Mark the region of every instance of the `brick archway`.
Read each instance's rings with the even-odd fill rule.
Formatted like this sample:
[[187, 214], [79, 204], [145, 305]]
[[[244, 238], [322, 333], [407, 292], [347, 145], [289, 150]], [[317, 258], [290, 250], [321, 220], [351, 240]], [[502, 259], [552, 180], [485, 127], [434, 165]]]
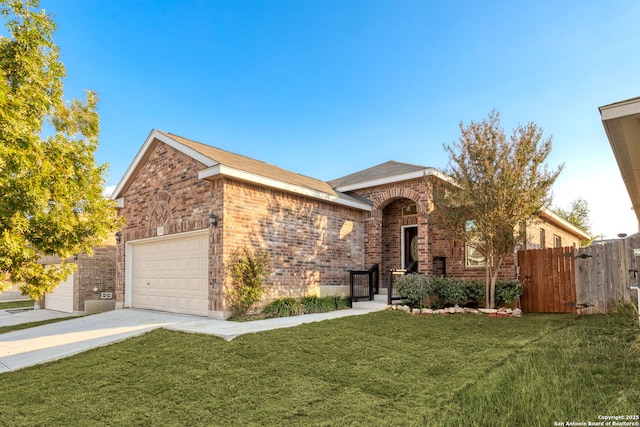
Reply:
[[[419, 254], [417, 270], [424, 273], [431, 271], [431, 260], [428, 251], [428, 221], [425, 215], [425, 206], [427, 202], [427, 197], [425, 193], [412, 188], [399, 186], [392, 188], [387, 188], [370, 197], [373, 205], [370, 219], [366, 225], [367, 243], [366, 259], [368, 264], [379, 263], [381, 278], [381, 289], [387, 288], [391, 276], [389, 270], [404, 268], [406, 248], [404, 246], [406, 229], [416, 227]], [[401, 208], [412, 203], [416, 203], [417, 213], [412, 216], [403, 217]]]
[[376, 216], [381, 217], [383, 209], [390, 203], [397, 199], [404, 198], [409, 199], [416, 202], [418, 211], [419, 213], [424, 212], [424, 197], [416, 191], [408, 188], [393, 188], [384, 192], [372, 199], [373, 205], [372, 216]]

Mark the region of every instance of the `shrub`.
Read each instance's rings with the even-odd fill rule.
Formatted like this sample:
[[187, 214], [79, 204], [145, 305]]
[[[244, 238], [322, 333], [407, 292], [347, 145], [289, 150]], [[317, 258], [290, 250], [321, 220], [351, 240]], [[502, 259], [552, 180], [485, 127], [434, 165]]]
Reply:
[[522, 295], [523, 291], [523, 285], [520, 281], [513, 279], [515, 280], [498, 280], [496, 283], [495, 300], [496, 304], [501, 303], [508, 304], [515, 300]]
[[347, 297], [339, 296], [328, 296], [327, 299], [331, 301], [335, 309], [338, 310], [343, 309], [350, 308], [350, 297], [346, 296]]
[[225, 292], [231, 306], [231, 310], [234, 317], [240, 317], [245, 316], [249, 309], [262, 298], [265, 290], [264, 279], [269, 275], [268, 262], [269, 256], [267, 251], [251, 252], [246, 248], [233, 251], [230, 260], [225, 265], [225, 274], [229, 280]]
[[294, 298], [288, 297], [274, 300], [265, 306], [262, 313], [267, 316], [274, 317], [285, 317], [298, 315], [306, 313], [305, 306], [301, 302]]
[[416, 307], [423, 307], [424, 301], [432, 292], [432, 281], [427, 277], [423, 275], [413, 274], [407, 274], [396, 278], [395, 281], [394, 286], [401, 297], [406, 300], [409, 305]]
[[308, 296], [300, 299], [301, 304], [305, 307], [307, 313], [319, 313], [323, 312], [332, 311], [335, 309], [332, 301], [325, 298], [320, 298], [316, 296]]
[[485, 283], [475, 280], [465, 281], [466, 304], [473, 304], [476, 308], [479, 304], [485, 300]]
[[453, 305], [466, 303], [467, 297], [467, 286], [465, 282], [459, 279], [445, 277], [441, 277], [434, 280], [434, 291], [439, 300], [442, 305]]
[[332, 311], [349, 307], [349, 297], [333, 296], [320, 297], [314, 296], [308, 296], [300, 299], [300, 303], [305, 307], [307, 313], [320, 313]]

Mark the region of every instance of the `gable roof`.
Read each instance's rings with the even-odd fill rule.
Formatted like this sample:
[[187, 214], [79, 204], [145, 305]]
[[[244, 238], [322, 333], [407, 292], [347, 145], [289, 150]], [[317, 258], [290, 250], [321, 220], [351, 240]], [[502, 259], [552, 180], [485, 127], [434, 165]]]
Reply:
[[[417, 178], [433, 175], [441, 179], [455, 184], [451, 178], [439, 170], [434, 168], [394, 161], [389, 161], [361, 171], [330, 181], [329, 184], [338, 191], [350, 191], [365, 188]], [[539, 216], [543, 219], [552, 223], [568, 232], [578, 236], [584, 240], [591, 238], [586, 232], [558, 215], [550, 209], [544, 207]]]
[[121, 199], [144, 161], [148, 157], [150, 148], [154, 141], [159, 141], [168, 145], [203, 164], [203, 169], [198, 172], [198, 178], [203, 179], [210, 179], [219, 176], [226, 176], [260, 185], [278, 189], [365, 210], [371, 210], [371, 206], [361, 198], [343, 194], [335, 190], [328, 184], [322, 181], [292, 172], [264, 162], [207, 145], [175, 135], [153, 129], [113, 193], [112, 198], [116, 200]]
[[425, 176], [435, 175], [444, 180], [450, 181], [449, 177], [437, 169], [423, 166], [393, 161], [389, 161], [366, 169], [328, 182], [330, 186], [338, 191], [350, 191], [365, 188], [417, 178]]

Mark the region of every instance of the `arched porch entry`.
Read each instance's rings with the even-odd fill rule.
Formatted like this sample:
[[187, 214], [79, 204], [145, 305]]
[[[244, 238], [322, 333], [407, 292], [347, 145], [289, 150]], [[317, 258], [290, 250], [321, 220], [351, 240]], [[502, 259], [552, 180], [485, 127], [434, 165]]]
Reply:
[[367, 232], [369, 242], [366, 246], [367, 250], [366, 257], [368, 264], [378, 263], [380, 267], [380, 293], [385, 294], [392, 276], [391, 270], [405, 269], [413, 272], [424, 273], [431, 271], [431, 261], [428, 255], [428, 224], [424, 207], [424, 198], [420, 193], [407, 189], [396, 189], [385, 193], [374, 200], [372, 216]]

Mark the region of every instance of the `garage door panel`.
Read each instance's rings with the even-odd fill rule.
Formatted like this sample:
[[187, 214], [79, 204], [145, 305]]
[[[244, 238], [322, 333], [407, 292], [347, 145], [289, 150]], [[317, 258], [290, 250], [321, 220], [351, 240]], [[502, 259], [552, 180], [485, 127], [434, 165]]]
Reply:
[[150, 309], [189, 314], [208, 315], [208, 235], [203, 233], [194, 235], [137, 243], [132, 243], [131, 260], [132, 271], [131, 296], [132, 307]]
[[69, 313], [73, 313], [74, 276], [73, 272], [65, 281], [59, 284], [53, 292], [45, 295], [45, 308], [47, 309]]

